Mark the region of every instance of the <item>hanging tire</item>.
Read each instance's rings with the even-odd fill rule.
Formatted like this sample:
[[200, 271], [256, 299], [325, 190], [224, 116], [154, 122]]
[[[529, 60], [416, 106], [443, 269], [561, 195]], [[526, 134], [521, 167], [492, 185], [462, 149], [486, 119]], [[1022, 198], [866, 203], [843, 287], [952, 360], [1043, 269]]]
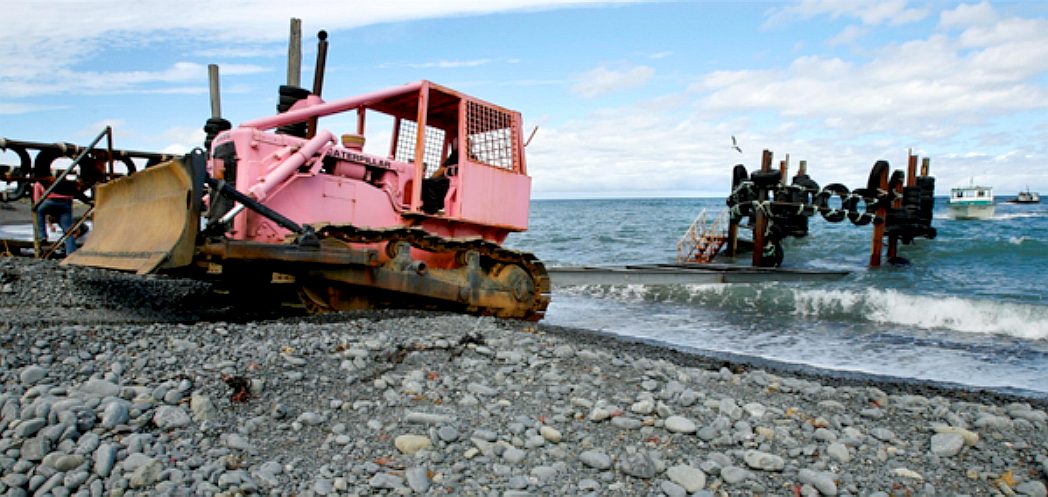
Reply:
[[733, 166], [731, 192], [726, 201], [727, 206], [732, 209], [738, 211], [738, 216], [733, 216], [733, 220], [737, 222], [743, 217], [749, 217], [752, 213], [752, 207], [751, 203], [754, 199], [750, 188], [741, 189], [738, 187], [748, 180], [748, 174], [745, 166], [741, 164]]
[[17, 155], [19, 159], [19, 167], [11, 172], [13, 177], [28, 178], [33, 170], [33, 164], [27, 151], [23, 147], [10, 146], [6, 149]]
[[766, 171], [755, 171], [751, 173], [750, 178], [753, 183], [759, 188], [768, 189], [781, 182], [781, 171], [774, 169]]
[[741, 164], [738, 164], [733, 167], [732, 174], [732, 191], [738, 188], [740, 184], [748, 179], [748, 174], [747, 170], [745, 166]]
[[[11, 168], [10, 175], [11, 179], [17, 179], [28, 178], [31, 174], [33, 167], [32, 161], [27, 151], [23, 147], [8, 146], [7, 149], [19, 157], [19, 166], [16, 168]], [[28, 195], [31, 187], [30, 183], [26, 181], [19, 181], [14, 190], [9, 191], [4, 195], [0, 195], [0, 201], [4, 202], [15, 201]]]
[[876, 192], [880, 187], [880, 176], [890, 169], [889, 162], [881, 160], [876, 162], [871, 170], [866, 188], [872, 192]]
[[[780, 267], [784, 257], [784, 251], [781, 244], [781, 241], [775, 240], [767, 243], [760, 262], [759, 267]], [[770, 245], [770, 251], [767, 245]]]
[[[849, 190], [845, 185], [837, 183], [833, 183], [823, 188], [816, 196], [815, 201], [816, 206], [825, 220], [832, 223], [839, 223], [845, 219], [846, 214], [843, 209], [849, 195]], [[834, 209], [829, 207], [829, 199], [834, 196], [841, 198], [842, 209]]]
[[47, 148], [45, 149], [41, 149], [37, 154], [33, 163], [33, 176], [37, 178], [43, 178], [52, 176], [51, 166], [54, 161], [65, 156], [62, 152], [55, 148]]
[[873, 221], [874, 216], [870, 211], [869, 202], [861, 212], [858, 208], [858, 204], [860, 200], [865, 200], [865, 196], [859, 193], [864, 189], [858, 189], [852, 193], [842, 205], [847, 212], [847, 217], [850, 222], [857, 226], [864, 226], [869, 224]]
[[813, 203], [815, 197], [819, 191], [819, 184], [805, 174], [806, 175], [798, 175], [793, 178], [792, 183], [793, 185], [801, 188], [799, 202], [807, 204]]

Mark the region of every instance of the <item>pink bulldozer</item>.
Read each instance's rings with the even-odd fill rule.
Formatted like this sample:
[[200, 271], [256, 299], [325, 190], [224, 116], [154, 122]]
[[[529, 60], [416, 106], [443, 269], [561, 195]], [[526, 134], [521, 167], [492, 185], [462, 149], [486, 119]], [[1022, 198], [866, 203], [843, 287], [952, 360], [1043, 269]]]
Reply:
[[[148, 273], [161, 272], [216, 279], [239, 291], [273, 294], [289, 289], [308, 310], [319, 311], [391, 306], [440, 309], [530, 320], [541, 319], [549, 302], [549, 279], [543, 264], [532, 255], [502, 247], [508, 233], [527, 229], [531, 181], [526, 171], [521, 114], [425, 80], [339, 100], [323, 101], [317, 83], [313, 92], [282, 86], [278, 114], [246, 121], [235, 127], [217, 116], [214, 101], [206, 148], [105, 184], [97, 190], [93, 232], [85, 246], [66, 259], [66, 263]], [[341, 123], [351, 129], [325, 130], [327, 123]]]

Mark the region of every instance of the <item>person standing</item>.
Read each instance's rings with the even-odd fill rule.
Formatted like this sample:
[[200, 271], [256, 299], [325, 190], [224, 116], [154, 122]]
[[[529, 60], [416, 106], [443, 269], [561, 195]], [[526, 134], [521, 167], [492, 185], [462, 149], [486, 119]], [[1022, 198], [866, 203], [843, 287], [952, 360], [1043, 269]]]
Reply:
[[[40, 203], [37, 213], [37, 225], [42, 241], [47, 242], [47, 235], [45, 218], [49, 215], [55, 218], [64, 233], [69, 233], [73, 223], [73, 198], [76, 192], [69, 192], [70, 187], [76, 191], [75, 183], [67, 182], [62, 182]], [[33, 203], [37, 203], [51, 184], [55, 181], [55, 177], [45, 177], [34, 183], [33, 192]], [[71, 234], [64, 241], [65, 254], [69, 255], [76, 250], [76, 244], [75, 235]]]

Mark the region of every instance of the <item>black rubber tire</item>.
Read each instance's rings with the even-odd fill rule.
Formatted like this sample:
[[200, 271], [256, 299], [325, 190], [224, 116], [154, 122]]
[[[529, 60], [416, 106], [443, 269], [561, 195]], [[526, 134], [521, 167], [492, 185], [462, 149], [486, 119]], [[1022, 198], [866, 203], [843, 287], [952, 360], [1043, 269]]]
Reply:
[[784, 251], [781, 244], [781, 241], [776, 240], [768, 242], [772, 245], [772, 254], [763, 254], [760, 263], [760, 267], [780, 267], [784, 257]]
[[923, 225], [930, 227], [932, 221], [935, 201], [934, 196], [935, 178], [926, 176], [917, 178], [917, 184], [921, 189], [919, 208], [919, 217]]
[[298, 101], [306, 98], [311, 95], [311, 91], [307, 89], [295, 86], [287, 85], [281, 85], [277, 88], [281, 103], [288, 103], [292, 104]]
[[726, 200], [726, 204], [730, 209], [737, 205], [740, 214], [735, 221], [739, 220], [743, 217], [749, 217], [752, 213], [752, 198], [751, 192], [747, 189], [737, 191], [738, 186], [748, 179], [748, 172], [743, 164], [738, 164], [733, 167], [732, 176], [732, 186], [731, 193]]
[[33, 176], [38, 178], [49, 177], [53, 175], [51, 169], [53, 161], [66, 156], [56, 149], [43, 149], [38, 152], [35, 158], [33, 168]]
[[[27, 151], [20, 147], [10, 146], [6, 149], [18, 156], [19, 160], [19, 167], [12, 167], [10, 173], [12, 179], [24, 178], [28, 178], [33, 170], [33, 164]], [[0, 197], [0, 201], [7, 202], [14, 201], [27, 196], [31, 190], [31, 183], [24, 181], [17, 183], [16, 187], [6, 195]]]
[[880, 180], [881, 174], [890, 169], [889, 162], [881, 160], [876, 162], [872, 168], [868, 178], [867, 189], [875, 193], [880, 187]]
[[806, 175], [798, 175], [793, 178], [792, 185], [800, 187], [804, 189], [799, 192], [799, 201], [806, 204], [812, 203], [820, 188], [818, 183], [805, 174]]
[[216, 118], [212, 117], [207, 120], [203, 128], [206, 133], [216, 135], [221, 132], [232, 128], [232, 124], [228, 120], [221, 118]]
[[922, 194], [922, 189], [918, 186], [907, 186], [903, 188], [903, 205], [919, 205], [921, 200]]
[[861, 194], [857, 195], [859, 189], [843, 202], [842, 206], [847, 212], [847, 217], [850, 222], [857, 226], [864, 226], [870, 224], [873, 220], [873, 216], [870, 212], [869, 203], [864, 207], [863, 211], [859, 211], [858, 206], [860, 199], [866, 200]]
[[17, 177], [24, 178], [29, 177], [33, 169], [33, 164], [27, 151], [21, 147], [10, 146], [7, 149], [18, 156], [19, 160], [19, 167], [15, 170], [11, 173]]
[[904, 185], [905, 177], [905, 173], [900, 170], [894, 170], [889, 179], [888, 188], [889, 192], [893, 192], [893, 196], [897, 187], [901, 187]]
[[745, 166], [741, 164], [738, 164], [733, 167], [732, 174], [732, 182], [731, 187], [733, 192], [743, 181], [748, 179], [748, 174], [747, 170]]
[[[843, 209], [849, 195], [849, 190], [845, 185], [837, 183], [832, 183], [823, 188], [818, 194], [815, 199], [815, 204], [819, 209], [823, 218], [827, 221], [833, 223], [838, 223], [844, 220], [846, 215]], [[829, 199], [833, 196], [837, 196], [841, 199], [842, 209], [832, 210], [829, 207]]]
[[774, 169], [767, 171], [753, 171], [750, 176], [751, 180], [758, 188], [767, 189], [771, 188], [781, 182], [781, 173], [778, 169]]

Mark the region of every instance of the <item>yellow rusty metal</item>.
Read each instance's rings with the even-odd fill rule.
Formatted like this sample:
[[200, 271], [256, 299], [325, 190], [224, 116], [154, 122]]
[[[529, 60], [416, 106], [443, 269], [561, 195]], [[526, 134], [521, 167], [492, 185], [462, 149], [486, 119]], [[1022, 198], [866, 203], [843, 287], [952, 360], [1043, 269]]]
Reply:
[[115, 269], [146, 274], [162, 269], [186, 266], [192, 261], [200, 214], [192, 208], [192, 179], [179, 160], [167, 162], [102, 185], [97, 188], [93, 229], [85, 245], [62, 262], [68, 264]]

